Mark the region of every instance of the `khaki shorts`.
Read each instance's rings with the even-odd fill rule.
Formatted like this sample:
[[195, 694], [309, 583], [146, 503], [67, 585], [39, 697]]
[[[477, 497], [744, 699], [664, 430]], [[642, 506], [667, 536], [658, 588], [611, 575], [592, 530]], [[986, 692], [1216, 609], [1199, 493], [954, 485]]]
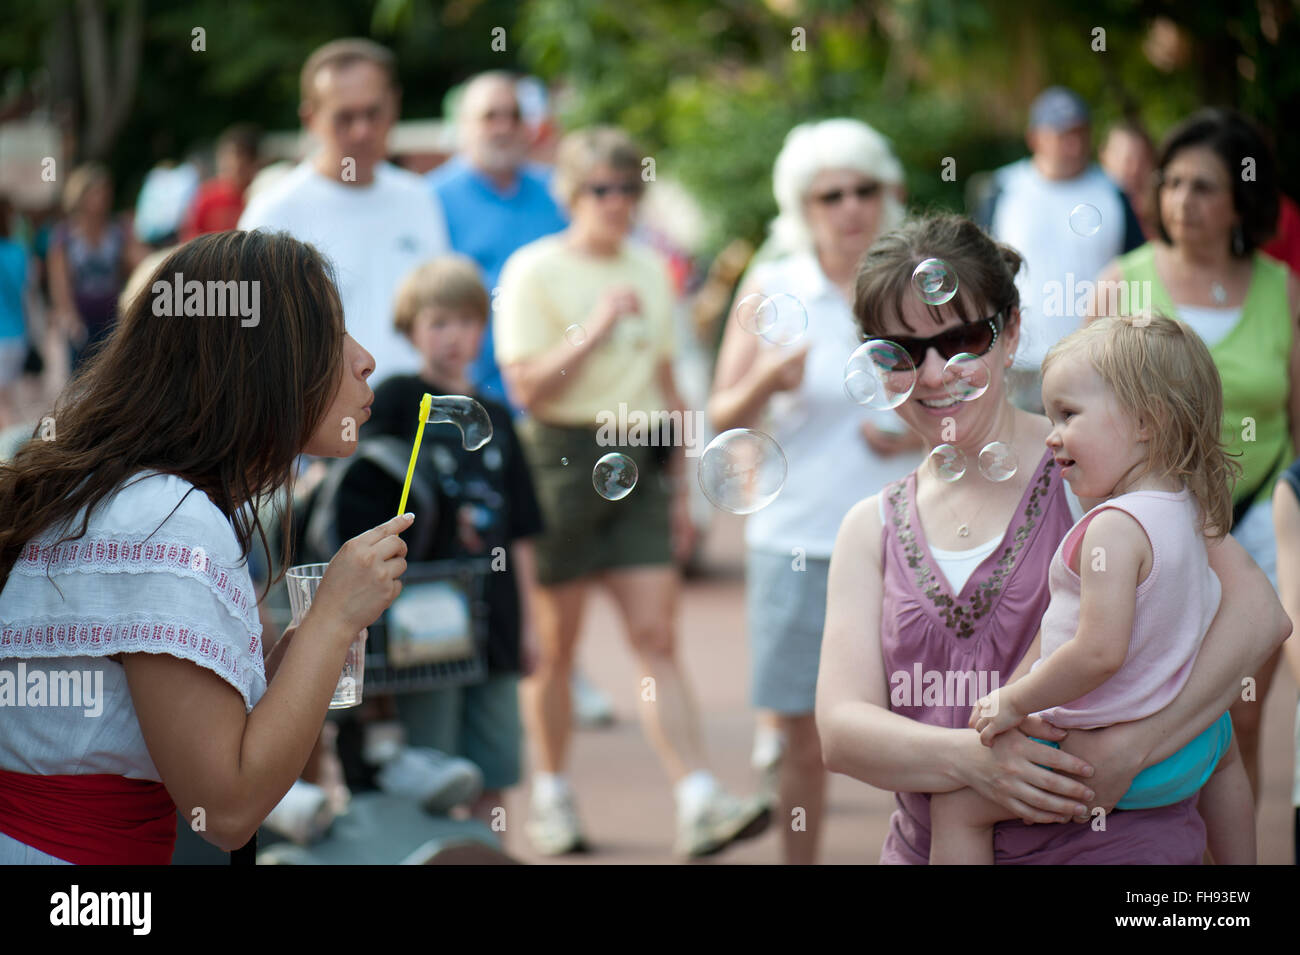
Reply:
[[[543, 534], [533, 538], [539, 584], [555, 585], [616, 568], [672, 564], [670, 513], [672, 489], [662, 461], [673, 448], [606, 446], [598, 444], [596, 429], [550, 426], [527, 418], [518, 429], [527, 457], [546, 527]], [[591, 474], [599, 458], [611, 452], [624, 454], [635, 462], [638, 474], [634, 489], [619, 501], [610, 501], [597, 494]]]

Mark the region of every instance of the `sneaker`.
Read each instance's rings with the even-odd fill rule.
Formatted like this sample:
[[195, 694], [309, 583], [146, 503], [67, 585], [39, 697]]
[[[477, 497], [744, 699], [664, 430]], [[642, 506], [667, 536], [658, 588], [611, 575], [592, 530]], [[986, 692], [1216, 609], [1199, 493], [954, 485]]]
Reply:
[[444, 815], [456, 806], [473, 801], [483, 791], [483, 777], [478, 767], [467, 760], [424, 747], [407, 747], [398, 756], [386, 763], [376, 776], [377, 785], [384, 792], [413, 799], [432, 815]]
[[541, 855], [554, 856], [588, 851], [588, 846], [582, 834], [572, 793], [563, 793], [548, 801], [533, 800], [530, 807], [530, 817], [526, 825], [526, 833], [535, 850]]
[[306, 846], [322, 837], [333, 822], [335, 815], [329, 804], [328, 796], [322, 788], [302, 780], [296, 780], [283, 798], [265, 819], [263, 824], [266, 828], [298, 845]]
[[718, 853], [736, 841], [758, 836], [767, 829], [771, 820], [771, 803], [765, 796], [759, 795], [742, 799], [718, 790], [694, 816], [683, 816], [679, 812], [675, 852], [679, 857], [698, 858]]
[[367, 724], [364, 728], [362, 760], [369, 765], [379, 767], [397, 757], [406, 746], [406, 733], [401, 723], [390, 721]]
[[585, 678], [581, 671], [575, 668], [572, 674], [571, 685], [573, 715], [576, 722], [582, 728], [598, 728], [613, 725], [615, 721], [613, 705], [606, 694]]

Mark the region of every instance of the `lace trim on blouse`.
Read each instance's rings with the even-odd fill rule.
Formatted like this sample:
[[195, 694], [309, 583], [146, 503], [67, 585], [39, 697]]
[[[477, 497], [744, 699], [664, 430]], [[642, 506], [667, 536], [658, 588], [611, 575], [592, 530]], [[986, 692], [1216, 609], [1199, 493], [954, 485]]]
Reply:
[[[200, 581], [217, 595], [232, 614], [246, 625], [251, 635], [259, 635], [261, 629], [253, 595], [240, 586], [240, 577], [214, 561], [204, 550], [189, 543], [165, 538], [147, 541], [89, 535], [78, 540], [67, 541], [57, 546], [34, 541], [24, 547], [13, 567], [13, 572], [29, 576], [51, 578], [73, 573], [148, 573], [165, 572]], [[249, 651], [256, 650], [256, 638]]]
[[961, 640], [973, 635], [976, 623], [986, 616], [996, 603], [1007, 577], [1014, 568], [1018, 555], [1031, 536], [1043, 511], [1041, 500], [1050, 488], [1055, 461], [1049, 458], [1031, 489], [1012, 540], [1003, 550], [993, 570], [985, 581], [981, 582], [964, 602], [950, 594], [931, 565], [930, 557], [917, 539], [909, 518], [909, 485], [912, 475], [891, 485], [888, 497], [895, 531], [913, 574], [917, 590], [929, 600], [952, 634]]
[[[219, 675], [241, 693], [249, 710], [266, 690], [260, 622], [249, 576], [223, 564], [192, 543], [166, 538], [143, 541], [118, 536], [90, 535], [56, 545], [38, 539], [25, 546], [13, 568], [7, 593], [14, 605], [30, 611], [0, 622], [0, 657], [51, 658], [69, 656], [109, 656], [121, 653], [164, 653], [186, 659]], [[159, 610], [141, 611], [135, 585], [126, 583], [135, 575], [153, 575], [153, 581], [141, 580]], [[243, 629], [240, 637], [220, 625], [224, 614]]]
[[52, 658], [72, 656], [100, 656], [121, 653], [163, 653], [188, 660], [220, 675], [241, 693], [249, 710], [265, 688], [265, 673], [259, 652], [249, 661], [241, 661], [237, 652], [225, 638], [205, 632], [175, 617], [160, 621], [155, 613], [142, 620], [137, 613], [134, 618], [102, 623], [88, 623], [79, 618], [18, 628], [6, 627], [0, 630], [0, 657], [10, 655], [28, 658]]

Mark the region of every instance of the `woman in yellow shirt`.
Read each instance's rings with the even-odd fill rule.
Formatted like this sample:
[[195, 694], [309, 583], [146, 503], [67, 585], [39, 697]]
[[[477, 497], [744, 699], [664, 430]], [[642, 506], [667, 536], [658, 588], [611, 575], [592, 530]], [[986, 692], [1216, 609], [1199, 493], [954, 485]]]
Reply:
[[[562, 773], [571, 729], [569, 681], [586, 596], [591, 584], [604, 584], [618, 607], [643, 674], [640, 713], [647, 735], [676, 786], [678, 855], [691, 857], [712, 853], [765, 829], [771, 813], [764, 799], [741, 800], [726, 794], [706, 767], [693, 699], [675, 656], [675, 622], [678, 588], [673, 542], [683, 543], [689, 531], [682, 447], [684, 411], [673, 378], [672, 292], [666, 269], [652, 250], [628, 239], [643, 187], [641, 154], [625, 134], [614, 128], [592, 128], [571, 133], [559, 147], [554, 189], [572, 218], [569, 229], [522, 247], [503, 267], [494, 333], [497, 356], [512, 401], [529, 415], [520, 430], [547, 526], [535, 544], [538, 587], [533, 604], [540, 655], [533, 678], [524, 685], [524, 713], [541, 765], [533, 777], [528, 835], [540, 853], [556, 855], [584, 849], [572, 791]], [[636, 465], [637, 482], [626, 497], [611, 501], [593, 487], [593, 467], [610, 452], [624, 455]]]

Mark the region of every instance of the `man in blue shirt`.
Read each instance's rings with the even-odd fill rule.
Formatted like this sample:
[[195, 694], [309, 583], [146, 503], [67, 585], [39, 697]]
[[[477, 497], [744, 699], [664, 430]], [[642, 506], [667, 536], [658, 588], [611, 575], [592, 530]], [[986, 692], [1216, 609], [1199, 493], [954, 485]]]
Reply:
[[[513, 75], [495, 70], [475, 77], [466, 84], [456, 115], [461, 152], [426, 177], [445, 211], [452, 249], [473, 258], [481, 268], [484, 286], [495, 291], [504, 262], [521, 246], [564, 229], [568, 222], [549, 191], [550, 169], [525, 162], [530, 137], [522, 115]], [[478, 357], [469, 369], [471, 379], [482, 394], [509, 403], [494, 352], [491, 320]]]

